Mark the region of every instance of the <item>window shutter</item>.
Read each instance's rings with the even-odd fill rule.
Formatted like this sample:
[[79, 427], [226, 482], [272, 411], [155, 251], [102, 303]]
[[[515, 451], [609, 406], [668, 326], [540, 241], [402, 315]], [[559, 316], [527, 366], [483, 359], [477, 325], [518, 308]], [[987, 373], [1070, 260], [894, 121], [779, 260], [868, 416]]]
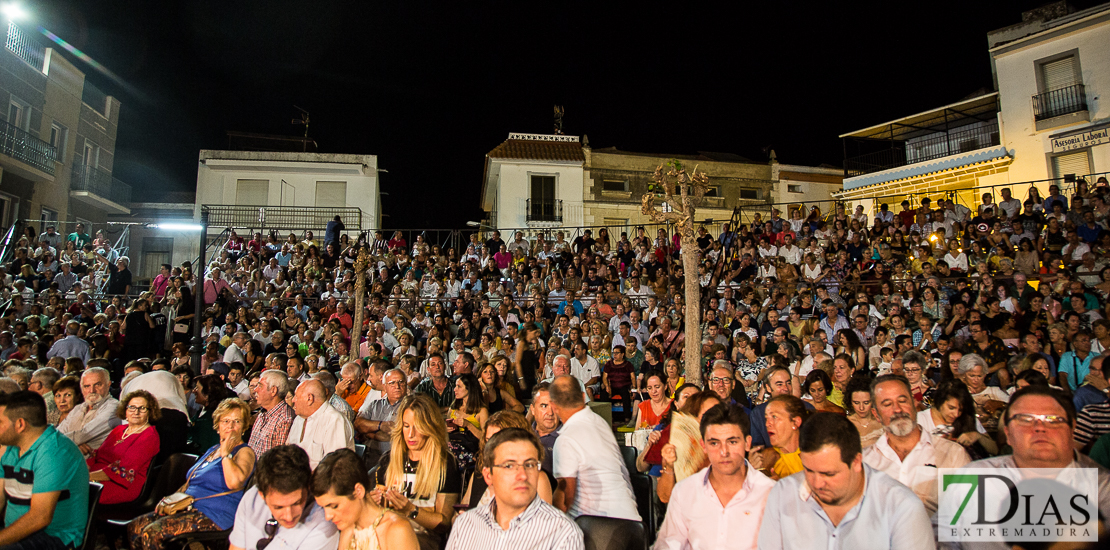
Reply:
[[236, 197], [236, 204], [242, 206], [266, 206], [268, 202], [269, 180], [237, 180]]
[[1068, 57], [1052, 62], [1043, 64], [1042, 69], [1044, 88], [1045, 92], [1059, 89], [1074, 85], [1075, 81], [1074, 57]]
[[1068, 174], [1074, 174], [1078, 176], [1083, 176], [1087, 175], [1091, 172], [1089, 164], [1088, 152], [1085, 150], [1075, 152], [1057, 156], [1052, 158], [1054, 175], [1055, 178], [1061, 178]]
[[315, 205], [318, 207], [346, 207], [346, 193], [347, 183], [343, 181], [316, 181], [316, 200]]

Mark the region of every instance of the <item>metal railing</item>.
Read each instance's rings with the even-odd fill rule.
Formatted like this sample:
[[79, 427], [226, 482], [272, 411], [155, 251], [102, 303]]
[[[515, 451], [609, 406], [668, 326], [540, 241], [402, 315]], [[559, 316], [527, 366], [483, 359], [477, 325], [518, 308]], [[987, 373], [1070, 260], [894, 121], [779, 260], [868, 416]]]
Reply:
[[14, 54], [40, 72], [44, 69], [45, 50], [45, 46], [32, 40], [24, 33], [22, 29], [13, 22], [9, 22], [6, 44], [6, 48]]
[[57, 152], [52, 145], [5, 121], [0, 121], [0, 154], [4, 154], [12, 157], [46, 173], [53, 176], [55, 172], [57, 157]]
[[985, 148], [1000, 145], [1000, 136], [997, 123], [995, 122], [962, 130], [941, 132], [922, 140], [911, 142], [896, 140], [890, 142], [889, 148], [845, 159], [845, 177], [853, 177], [918, 163]]
[[124, 206], [130, 205], [131, 200], [131, 187], [118, 179], [113, 177], [111, 172], [95, 167], [74, 163], [71, 184], [71, 190], [89, 192]]
[[322, 239], [328, 222], [338, 215], [348, 230], [362, 230], [362, 210], [356, 207], [317, 207], [269, 206], [263, 205], [255, 206], [203, 205], [203, 209], [208, 214], [208, 227], [229, 227], [239, 229], [251, 229], [268, 233], [270, 228], [286, 231], [294, 231], [311, 230], [318, 233], [317, 238]]
[[1053, 90], [1032, 96], [1034, 119], [1038, 121], [1087, 110], [1087, 104], [1084, 84], [1080, 83], [1074, 85]]
[[563, 218], [563, 201], [558, 199], [550, 200], [542, 200], [526, 199], [526, 221], [562, 222]]

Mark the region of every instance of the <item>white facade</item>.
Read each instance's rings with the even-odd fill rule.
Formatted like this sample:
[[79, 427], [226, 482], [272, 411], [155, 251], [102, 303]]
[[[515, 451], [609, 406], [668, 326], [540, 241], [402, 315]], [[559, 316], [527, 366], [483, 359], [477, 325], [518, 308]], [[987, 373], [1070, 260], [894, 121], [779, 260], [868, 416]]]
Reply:
[[[501, 230], [583, 226], [583, 199], [584, 159], [579, 136], [527, 134], [512, 133], [506, 141], [487, 155], [481, 206], [489, 215], [489, 223]], [[549, 195], [533, 194], [544, 186]]]
[[[1110, 140], [1105, 135], [1110, 123], [1110, 102], [1101, 101], [1101, 96], [1110, 93], [1110, 4], [1103, 5], [1069, 14], [1058, 5], [1045, 6], [1050, 10], [1040, 18], [1035, 17], [1020, 24], [990, 33], [991, 55], [1000, 101], [1000, 119], [1004, 145], [1015, 153], [1009, 172], [1009, 181], [1013, 183], [1058, 178], [1068, 173], [1083, 175], [1110, 171]], [[1062, 115], [1035, 120], [1034, 111], [1038, 101], [1051, 107], [1053, 103], [1063, 102]], [[1048, 187], [1048, 181], [1037, 183], [1043, 197]], [[1024, 196], [1024, 190], [1015, 189], [1015, 196]], [[1075, 94], [1070, 92], [1076, 85], [1083, 85]], [[1059, 90], [1062, 95], [1053, 95], [1052, 90]], [[1085, 104], [1085, 108], [1078, 104], [1079, 97]]]
[[[274, 206], [303, 207], [358, 207], [362, 213], [361, 226], [364, 231], [379, 228], [381, 218], [377, 155], [235, 151], [201, 150], [199, 158], [197, 186], [194, 216], [199, 219], [201, 205]], [[345, 224], [353, 229], [355, 220], [344, 220]], [[322, 237], [323, 223], [319, 230]]]
[[[791, 203], [804, 203], [808, 204], [827, 203], [832, 200], [832, 193], [843, 190], [843, 169], [832, 167], [816, 167], [780, 164], [776, 162], [772, 164], [772, 180], [775, 180], [772, 202], [779, 205]], [[828, 210], [823, 204], [821, 210]], [[784, 213], [786, 208], [779, 207]]]

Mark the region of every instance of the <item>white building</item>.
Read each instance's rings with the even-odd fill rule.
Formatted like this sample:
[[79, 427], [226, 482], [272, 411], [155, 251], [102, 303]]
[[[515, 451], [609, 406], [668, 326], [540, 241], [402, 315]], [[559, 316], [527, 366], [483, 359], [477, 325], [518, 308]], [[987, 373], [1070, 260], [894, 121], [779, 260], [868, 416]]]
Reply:
[[[306, 152], [280, 152], [201, 150], [199, 156], [196, 196], [194, 215], [199, 221], [201, 206], [206, 205], [253, 207], [358, 208], [361, 212], [361, 219], [343, 219], [349, 229], [373, 230], [379, 227], [381, 218], [377, 155], [337, 154]], [[269, 229], [285, 230], [289, 224], [288, 220], [257, 218], [262, 213], [255, 213], [246, 227], [260, 230]], [[308, 215], [315, 215], [321, 239], [324, 227], [334, 214], [322, 211], [303, 210]]]
[[571, 227], [583, 225], [583, 193], [584, 155], [579, 136], [510, 133], [508, 139], [487, 154], [480, 207], [487, 212], [490, 226], [500, 228], [528, 228]]
[[1068, 195], [1074, 177], [1088, 176], [1090, 184], [1110, 170], [1110, 106], [1101, 104], [1100, 95], [1110, 90], [1110, 3], [1079, 11], [1061, 1], [1023, 13], [1021, 23], [987, 33], [996, 91], [976, 94], [954, 103], [842, 135], [845, 145], [845, 189], [835, 196], [870, 207], [883, 201], [898, 211], [897, 203], [904, 199], [914, 202], [926, 196], [946, 195], [971, 208], [979, 204], [982, 194], [1008, 186], [1015, 197], [1026, 198], [1031, 185], [1036, 185], [1044, 197], [1053, 181]]

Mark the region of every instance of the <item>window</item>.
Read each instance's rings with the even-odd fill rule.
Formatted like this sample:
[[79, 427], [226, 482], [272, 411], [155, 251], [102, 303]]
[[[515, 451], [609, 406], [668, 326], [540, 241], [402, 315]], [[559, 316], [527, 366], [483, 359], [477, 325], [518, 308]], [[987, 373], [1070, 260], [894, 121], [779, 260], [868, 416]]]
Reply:
[[317, 181], [316, 186], [315, 205], [318, 207], [344, 207], [347, 203], [346, 197], [347, 183], [344, 181]]
[[707, 197], [721, 197], [719, 186], [711, 186], [713, 185], [707, 187], [706, 192], [704, 196]]
[[67, 140], [68, 132], [67, 128], [56, 122], [51, 124], [49, 143], [56, 149], [57, 156], [56, 158], [60, 160], [64, 157], [65, 147]]
[[1082, 81], [1080, 61], [1077, 50], [1072, 50], [1034, 61], [1038, 93], [1033, 96], [1033, 111], [1037, 130], [1044, 130], [1059, 125], [1062, 121], [1044, 122], [1057, 117], [1072, 115], [1067, 120], [1081, 119], [1089, 120], [1085, 88]]
[[793, 193], [801, 193], [803, 192], [800, 184], [788, 184], [787, 189], [788, 192]]
[[236, 204], [243, 206], [264, 206], [268, 204], [269, 181], [265, 180], [241, 179], [237, 181], [236, 196]]
[[1041, 79], [1041, 91], [1046, 92], [1071, 86], [1077, 83], [1076, 64], [1076, 59], [1073, 54], [1063, 58], [1043, 63], [1040, 65]]
[[561, 221], [561, 210], [555, 197], [555, 176], [539, 175], [531, 175], [531, 193], [527, 205], [527, 221]]
[[1052, 157], [1052, 168], [1054, 178], [1062, 178], [1066, 175], [1070, 174], [1074, 174], [1078, 176], [1084, 176], [1090, 174], [1091, 170], [1089, 160], [1089, 150], [1085, 149], [1084, 150], [1074, 151]]
[[740, 189], [740, 199], [759, 200], [759, 189]]
[[602, 185], [602, 191], [624, 192], [628, 191], [628, 180], [603, 180]]
[[6, 230], [11, 225], [16, 214], [16, 209], [17, 199], [13, 196], [5, 194], [0, 194], [0, 231]]
[[142, 247], [141, 265], [137, 271], [139, 279], [152, 279], [158, 275], [162, 264], [172, 264], [172, 255], [174, 240], [173, 238], [152, 237], [143, 237]]
[[100, 151], [100, 147], [90, 140], [86, 139], [84, 144], [83, 155], [83, 163], [85, 166], [95, 168], [99, 166], [98, 162]]
[[48, 224], [56, 224], [58, 220], [58, 212], [49, 208], [44, 207], [41, 209], [40, 220], [40, 230], [45, 232], [45, 226]]
[[22, 130], [27, 131], [29, 124], [30, 109], [28, 104], [12, 96], [10, 100], [8, 114], [8, 123]]

